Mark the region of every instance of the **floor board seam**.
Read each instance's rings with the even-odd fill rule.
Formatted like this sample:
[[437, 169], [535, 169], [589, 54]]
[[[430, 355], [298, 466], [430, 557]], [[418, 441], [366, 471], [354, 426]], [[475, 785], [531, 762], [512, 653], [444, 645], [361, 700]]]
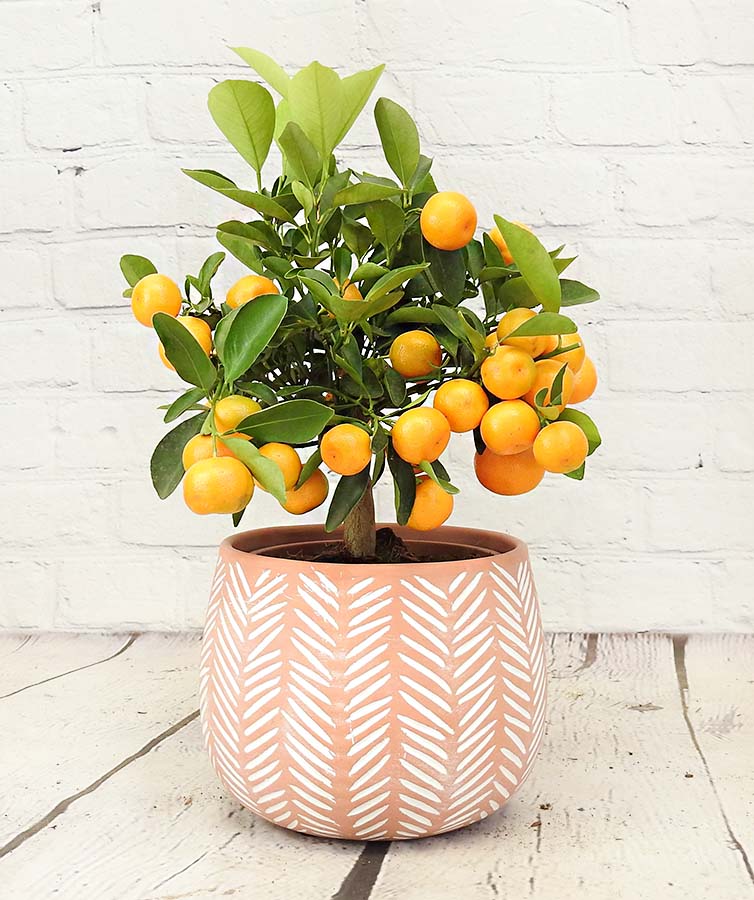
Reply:
[[359, 856], [345, 877], [336, 893], [332, 895], [331, 900], [368, 900], [371, 894], [382, 867], [385, 858], [390, 848], [392, 841], [371, 841], [366, 843]]

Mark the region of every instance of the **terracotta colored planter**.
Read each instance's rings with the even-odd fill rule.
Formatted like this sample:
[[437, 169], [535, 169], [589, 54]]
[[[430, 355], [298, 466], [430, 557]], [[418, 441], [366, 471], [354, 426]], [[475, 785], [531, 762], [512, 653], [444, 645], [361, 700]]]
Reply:
[[429, 555], [450, 544], [485, 548], [491, 555], [471, 560], [397, 565], [346, 565], [306, 562], [263, 555], [270, 547], [333, 540], [318, 527], [299, 526], [251, 531], [233, 536], [222, 543], [205, 626], [201, 671], [201, 710], [204, 736], [214, 769], [230, 794], [261, 817], [286, 828], [321, 836], [365, 840], [415, 838], [457, 829], [487, 816], [508, 800], [528, 774], [543, 733], [546, 685], [545, 656], [539, 610], [525, 544], [507, 535], [450, 526], [422, 534], [396, 529], [418, 555]]

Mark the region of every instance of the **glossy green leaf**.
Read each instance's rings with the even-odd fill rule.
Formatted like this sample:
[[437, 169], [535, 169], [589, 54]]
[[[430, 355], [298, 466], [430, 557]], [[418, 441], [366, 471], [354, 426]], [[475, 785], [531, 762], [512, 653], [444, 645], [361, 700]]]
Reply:
[[402, 209], [396, 204], [389, 200], [379, 200], [368, 204], [365, 208], [366, 218], [375, 237], [383, 246], [389, 259], [391, 258], [391, 251], [403, 233], [405, 221], [405, 215]]
[[413, 277], [427, 268], [426, 262], [414, 265], [404, 266], [389, 272], [381, 277], [372, 287], [365, 297], [366, 302], [374, 301], [388, 294], [401, 285]]
[[179, 417], [206, 397], [205, 391], [199, 387], [195, 387], [190, 389], [177, 398], [167, 409], [163, 421], [166, 423], [173, 421]]
[[292, 222], [294, 217], [276, 200], [263, 194], [238, 188], [231, 180], [212, 170], [198, 170], [182, 169], [184, 173], [197, 182], [248, 208], [254, 209], [262, 215], [288, 222]]
[[187, 442], [201, 431], [204, 421], [207, 417], [207, 413], [202, 413], [182, 422], [166, 434], [157, 445], [151, 457], [150, 464], [150, 471], [153, 485], [159, 497], [164, 499], [171, 495], [181, 481], [184, 471], [182, 460], [183, 450]]
[[150, 274], [155, 274], [157, 270], [153, 263], [145, 257], [131, 254], [126, 254], [120, 258], [120, 268], [128, 284], [133, 287], [144, 277]]
[[405, 401], [407, 391], [406, 382], [402, 376], [391, 367], [387, 367], [384, 374], [385, 383], [390, 400], [395, 408], [400, 408]]
[[237, 431], [247, 434], [259, 441], [266, 442], [274, 441], [295, 444], [305, 443], [317, 437], [333, 416], [333, 410], [313, 400], [297, 399], [283, 402], [249, 416], [238, 426]]
[[589, 447], [588, 455], [591, 455], [601, 444], [601, 436], [597, 427], [593, 420], [586, 413], [570, 407], [563, 410], [557, 421], [568, 421], [577, 425], [585, 434], [587, 438]]
[[339, 527], [362, 498], [369, 484], [369, 464], [361, 472], [354, 475], [341, 477], [336, 487], [326, 516], [325, 531], [329, 533]]
[[398, 104], [386, 98], [380, 98], [375, 105], [374, 114], [384, 153], [389, 166], [404, 186], [408, 187], [419, 162], [420, 152], [420, 143], [417, 127], [408, 112]]
[[251, 48], [241, 47], [230, 48], [236, 53], [274, 89], [284, 97], [287, 95], [290, 79], [286, 72], [270, 57], [262, 52]]
[[412, 466], [401, 458], [395, 451], [391, 442], [387, 449], [387, 460], [394, 482], [394, 494], [396, 514], [396, 522], [404, 527], [411, 514], [415, 500], [416, 488], [416, 477]]
[[272, 142], [275, 123], [275, 106], [271, 95], [264, 87], [251, 81], [239, 80], [226, 80], [214, 86], [209, 94], [208, 105], [211, 116], [224, 135], [242, 157], [260, 174]]
[[225, 258], [226, 254], [222, 252], [218, 252], [209, 256], [204, 262], [198, 275], [199, 290], [202, 296], [207, 295], [210, 287], [211, 282]]
[[301, 487], [321, 464], [322, 460], [321, 454], [319, 448], [317, 448], [303, 465], [298, 479], [294, 487], [297, 489]]
[[388, 326], [414, 323], [427, 324], [439, 324], [440, 320], [437, 314], [431, 309], [424, 307], [415, 307], [405, 306], [391, 313], [385, 322]]
[[366, 182], [360, 182], [343, 188], [336, 193], [333, 199], [333, 204], [337, 206], [344, 206], [367, 203], [395, 196], [400, 193], [400, 187]]
[[508, 337], [520, 337], [546, 335], [571, 334], [577, 331], [577, 327], [573, 320], [566, 316], [560, 314], [548, 312], [541, 312], [524, 322], [508, 335]]
[[260, 452], [251, 442], [238, 438], [224, 437], [223, 442], [233, 454], [247, 466], [260, 485], [281, 503], [285, 503], [286, 493], [283, 472], [275, 462], [263, 456]]
[[427, 276], [434, 290], [442, 295], [449, 303], [456, 305], [463, 298], [466, 276], [466, 266], [463, 250], [449, 251], [438, 250], [425, 241], [424, 246], [425, 259], [431, 264]]
[[345, 100], [340, 78], [335, 71], [315, 61], [300, 71], [290, 80], [287, 97], [288, 104], [292, 120], [298, 123], [324, 159], [328, 158], [338, 143], [343, 121], [343, 113]]
[[352, 280], [357, 281], [373, 279], [379, 278], [386, 274], [390, 271], [387, 267], [370, 262], [366, 262], [359, 266], [352, 274]]
[[225, 371], [226, 382], [231, 383], [245, 373], [266, 347], [277, 330], [285, 314], [288, 302], [284, 296], [271, 294], [258, 297], [239, 308], [225, 336], [221, 356]]
[[547, 311], [558, 312], [561, 300], [561, 290], [557, 272], [549, 255], [536, 236], [524, 228], [496, 215], [494, 219], [524, 279], [537, 299]]
[[303, 130], [296, 122], [289, 122], [285, 127], [280, 135], [278, 142], [293, 176], [304, 182], [312, 189], [321, 175], [322, 163], [320, 155]]
[[568, 473], [563, 473], [568, 477], [579, 481], [584, 479], [585, 472], [585, 463], [582, 463], [578, 468]]
[[595, 302], [600, 299], [600, 294], [594, 289], [578, 281], [566, 279], [561, 279], [562, 297], [562, 306], [572, 306], [585, 304]]
[[371, 69], [360, 71], [342, 79], [341, 86], [343, 101], [341, 125], [338, 134], [336, 145], [340, 143], [346, 135], [363, 109], [384, 69], [385, 65], [381, 64]]
[[152, 320], [153, 326], [164, 348], [166, 356], [182, 379], [203, 389], [208, 395], [217, 380], [217, 370], [189, 330], [173, 317], [164, 313], [156, 313]]
[[359, 222], [344, 218], [341, 225], [341, 231], [344, 241], [349, 249], [360, 259], [364, 257], [372, 246], [372, 234], [369, 228]]
[[438, 470], [438, 464], [429, 462], [425, 460], [420, 463], [420, 468], [446, 493], [453, 495], [460, 493], [460, 489], [453, 485], [448, 479], [439, 473], [447, 474], [442, 467]]

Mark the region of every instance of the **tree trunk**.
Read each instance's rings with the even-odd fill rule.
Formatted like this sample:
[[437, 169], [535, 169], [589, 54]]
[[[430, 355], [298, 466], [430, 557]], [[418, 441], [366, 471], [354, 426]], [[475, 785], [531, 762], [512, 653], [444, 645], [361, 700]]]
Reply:
[[374, 558], [376, 549], [376, 533], [374, 504], [371, 484], [368, 485], [361, 499], [348, 515], [344, 523], [344, 533], [343, 538], [346, 551], [355, 559]]

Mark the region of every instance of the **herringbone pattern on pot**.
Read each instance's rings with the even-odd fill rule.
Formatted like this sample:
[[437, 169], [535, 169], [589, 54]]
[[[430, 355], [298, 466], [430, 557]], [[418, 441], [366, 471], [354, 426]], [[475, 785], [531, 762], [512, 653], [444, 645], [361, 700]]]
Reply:
[[201, 666], [201, 700], [204, 734], [213, 765], [228, 790], [243, 804], [278, 825], [318, 835], [361, 839], [412, 838], [460, 828], [497, 810], [526, 778], [544, 729], [545, 661], [539, 610], [526, 554], [504, 567], [493, 562], [433, 579], [409, 567], [373, 567], [371, 576], [352, 577], [346, 586], [312, 564], [275, 573], [272, 560], [256, 557], [253, 567], [220, 557], [210, 600]]

